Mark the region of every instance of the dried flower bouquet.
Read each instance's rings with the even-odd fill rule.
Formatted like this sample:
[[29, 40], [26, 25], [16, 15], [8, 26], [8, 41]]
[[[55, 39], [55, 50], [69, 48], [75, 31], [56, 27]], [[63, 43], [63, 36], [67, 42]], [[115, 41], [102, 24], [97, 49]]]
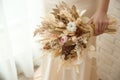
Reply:
[[[84, 14], [86, 11], [87, 10], [83, 10], [80, 14], [77, 10], [76, 6], [74, 4], [71, 9], [70, 7], [69, 9], [68, 5], [64, 2], [63, 2], [58, 5], [55, 6], [57, 7], [53, 9], [51, 13], [44, 17], [44, 18], [40, 26], [35, 30], [34, 35], [35, 37], [38, 34], [44, 38], [38, 41], [42, 42], [44, 44], [43, 49], [48, 51], [50, 50], [54, 51], [52, 53], [55, 57], [59, 56], [66, 61], [69, 60], [73, 59], [77, 59], [79, 56], [77, 55], [82, 55], [82, 50], [86, 49], [87, 48], [90, 37], [94, 36], [94, 24], [89, 23], [90, 18], [86, 16], [84, 16]], [[109, 19], [109, 25], [107, 29], [106, 29], [104, 33], [115, 32], [116, 32], [115, 25], [116, 27], [116, 20], [114, 18], [110, 17], [108, 17]]]

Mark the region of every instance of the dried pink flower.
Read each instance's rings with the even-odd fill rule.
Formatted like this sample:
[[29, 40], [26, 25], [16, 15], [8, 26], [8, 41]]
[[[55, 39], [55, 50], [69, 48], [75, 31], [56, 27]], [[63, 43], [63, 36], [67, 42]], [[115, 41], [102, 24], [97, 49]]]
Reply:
[[68, 37], [67, 36], [63, 36], [61, 39], [61, 43], [64, 44], [66, 41], [67, 43]]

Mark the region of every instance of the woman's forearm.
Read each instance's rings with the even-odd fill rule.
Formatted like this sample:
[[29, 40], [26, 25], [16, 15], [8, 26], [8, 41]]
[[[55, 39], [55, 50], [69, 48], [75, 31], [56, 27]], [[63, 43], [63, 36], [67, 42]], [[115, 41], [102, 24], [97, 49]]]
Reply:
[[98, 4], [97, 11], [100, 12], [107, 13], [110, 0], [98, 0]]

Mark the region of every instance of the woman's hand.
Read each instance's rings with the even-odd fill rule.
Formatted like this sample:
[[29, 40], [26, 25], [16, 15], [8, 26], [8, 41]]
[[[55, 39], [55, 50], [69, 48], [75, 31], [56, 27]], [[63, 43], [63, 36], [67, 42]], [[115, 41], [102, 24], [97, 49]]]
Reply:
[[91, 21], [89, 21], [95, 25], [95, 35], [98, 35], [103, 33], [106, 29], [108, 25], [108, 21], [107, 14], [103, 12], [99, 12], [95, 11], [97, 12], [91, 17]]
[[95, 34], [98, 35], [103, 33], [107, 27], [108, 25], [108, 21], [107, 14], [109, 3], [110, 0], [98, 0], [98, 5], [97, 9], [95, 13], [91, 18], [91, 22], [95, 25]]

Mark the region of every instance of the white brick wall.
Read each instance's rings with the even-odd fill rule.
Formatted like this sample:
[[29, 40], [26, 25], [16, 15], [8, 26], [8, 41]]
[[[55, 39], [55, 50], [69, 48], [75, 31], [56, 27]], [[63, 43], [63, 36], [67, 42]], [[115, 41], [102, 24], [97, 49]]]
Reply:
[[[105, 34], [104, 34], [98, 39], [97, 40], [97, 59], [98, 73], [99, 77], [103, 80], [120, 80], [120, 40], [115, 37], [116, 35], [114, 37], [110, 37], [110, 34], [109, 36]], [[116, 36], [120, 38], [120, 34], [119, 32], [119, 36]]]
[[[120, 80], [120, 28], [117, 33], [114, 35], [108, 34], [104, 34], [98, 37], [97, 40], [97, 45], [96, 43], [97, 47], [96, 45], [97, 49], [97, 64], [98, 70], [97, 72], [99, 77], [103, 80]], [[119, 25], [120, 23], [120, 0], [111, 0], [110, 6], [110, 10], [109, 13], [116, 17], [118, 19]]]

